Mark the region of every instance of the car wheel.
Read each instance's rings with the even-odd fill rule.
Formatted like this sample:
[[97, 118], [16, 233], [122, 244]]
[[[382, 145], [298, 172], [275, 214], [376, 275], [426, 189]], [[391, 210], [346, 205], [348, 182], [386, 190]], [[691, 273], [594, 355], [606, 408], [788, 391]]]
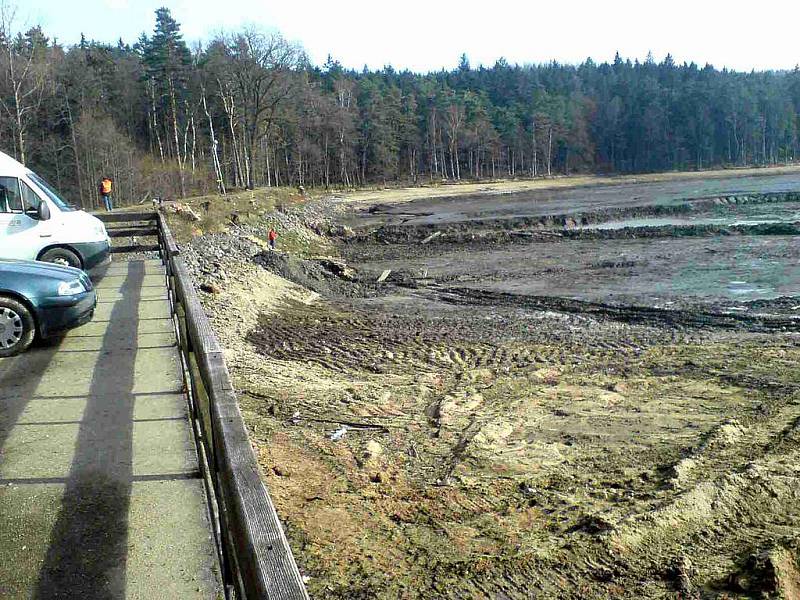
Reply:
[[45, 262], [53, 263], [63, 266], [68, 266], [78, 268], [82, 268], [80, 258], [73, 252], [65, 248], [52, 248], [42, 254], [39, 260]]
[[18, 301], [11, 298], [0, 296], [0, 358], [13, 356], [26, 350], [32, 344], [36, 331], [34, 319], [27, 307]]

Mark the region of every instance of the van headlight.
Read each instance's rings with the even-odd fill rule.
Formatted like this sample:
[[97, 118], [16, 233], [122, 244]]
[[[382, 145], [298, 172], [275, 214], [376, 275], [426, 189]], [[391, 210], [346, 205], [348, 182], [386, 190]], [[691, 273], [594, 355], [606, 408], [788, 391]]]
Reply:
[[58, 291], [58, 296], [67, 296], [74, 295], [82, 293], [86, 291], [84, 284], [78, 279], [69, 281], [65, 281], [59, 284]]

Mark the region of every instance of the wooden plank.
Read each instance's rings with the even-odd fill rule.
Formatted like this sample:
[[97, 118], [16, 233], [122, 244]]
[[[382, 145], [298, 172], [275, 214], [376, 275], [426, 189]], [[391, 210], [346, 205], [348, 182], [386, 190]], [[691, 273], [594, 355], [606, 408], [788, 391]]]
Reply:
[[180, 252], [179, 248], [169, 228], [165, 217], [163, 213], [157, 213], [157, 220], [162, 236], [163, 242], [169, 256], [177, 256]]
[[212, 417], [219, 443], [216, 449], [219, 453], [220, 483], [228, 512], [229, 525], [235, 543], [234, 550], [241, 577], [249, 598], [266, 598], [278, 600], [308, 600], [307, 593], [275, 508], [264, 485], [254, 453], [249, 441], [234, 393], [230, 391], [215, 391]]
[[442, 235], [442, 231], [438, 231], [434, 233], [425, 238], [421, 243], [422, 245], [426, 245], [429, 243]]
[[157, 245], [150, 244], [152, 245], [138, 245], [116, 246], [112, 246], [110, 249], [110, 253], [113, 254], [132, 253], [137, 252], [158, 252], [161, 248]]
[[205, 446], [207, 455], [213, 458], [215, 456], [214, 451], [213, 431], [211, 417], [210, 397], [208, 395], [203, 381], [201, 372], [197, 364], [196, 355], [192, 354], [188, 364], [190, 377], [195, 393], [195, 397], [193, 403], [195, 411], [195, 416], [201, 428], [202, 434], [202, 445]]
[[158, 235], [159, 231], [158, 227], [152, 226], [146, 227], [115, 228], [107, 228], [107, 231], [110, 237], [114, 238], [118, 237], [145, 236], [151, 237]]
[[205, 313], [183, 259], [179, 257], [173, 257], [172, 261], [175, 279], [178, 289], [179, 298], [186, 313], [188, 335], [192, 343], [192, 348], [195, 353], [209, 358], [220, 357], [220, 362], [197, 360], [207, 382], [215, 378], [211, 371], [225, 365], [221, 359], [222, 355], [222, 349], [216, 337]]
[[158, 213], [151, 211], [143, 211], [141, 212], [103, 212], [94, 214], [96, 217], [105, 223], [120, 223], [140, 221], [153, 221], [157, 219]]

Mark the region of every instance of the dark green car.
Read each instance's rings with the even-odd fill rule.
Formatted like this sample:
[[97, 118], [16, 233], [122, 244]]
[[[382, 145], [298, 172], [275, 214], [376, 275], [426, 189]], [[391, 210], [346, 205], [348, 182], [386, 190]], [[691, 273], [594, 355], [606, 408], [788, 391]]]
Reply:
[[40, 262], [0, 259], [0, 358], [16, 355], [26, 350], [31, 345], [37, 333], [42, 339], [92, 320], [97, 301], [96, 293], [88, 276], [79, 269]]

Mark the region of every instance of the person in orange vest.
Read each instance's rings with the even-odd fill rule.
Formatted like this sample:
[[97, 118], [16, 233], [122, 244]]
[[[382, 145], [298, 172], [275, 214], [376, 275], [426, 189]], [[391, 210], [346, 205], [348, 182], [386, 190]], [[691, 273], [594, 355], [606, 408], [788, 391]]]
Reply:
[[112, 179], [107, 176], [104, 176], [100, 183], [99, 190], [100, 194], [105, 206], [106, 211], [113, 211], [113, 202], [111, 197], [113, 185]]
[[274, 228], [271, 228], [269, 232], [268, 237], [269, 243], [272, 250], [275, 250], [276, 244], [276, 242], [278, 235]]

